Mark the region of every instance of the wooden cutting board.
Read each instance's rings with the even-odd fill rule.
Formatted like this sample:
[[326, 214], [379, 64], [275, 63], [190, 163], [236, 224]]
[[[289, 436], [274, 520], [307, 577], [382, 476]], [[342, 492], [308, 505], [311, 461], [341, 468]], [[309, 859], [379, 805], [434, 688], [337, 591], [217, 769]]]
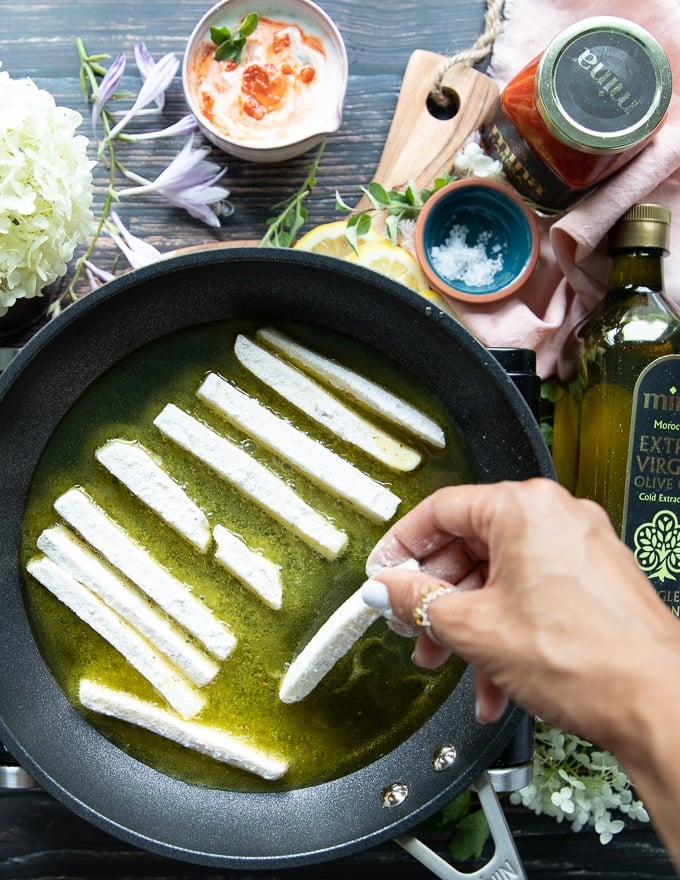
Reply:
[[[428, 99], [433, 89], [437, 72], [448, 59], [444, 56], [424, 50], [417, 50], [412, 54], [406, 67], [398, 100], [381, 158], [372, 179], [387, 189], [403, 189], [413, 180], [419, 190], [430, 186], [437, 177], [452, 170], [455, 157], [471, 134], [481, 126], [492, 110], [499, 96], [499, 88], [489, 77], [464, 64], [454, 64], [446, 72], [442, 80], [442, 89], [457, 101], [458, 111], [449, 119], [437, 119], [428, 108]], [[364, 195], [356, 207], [360, 210], [366, 210], [371, 205]]]
[[[493, 109], [499, 96], [499, 88], [489, 77], [464, 64], [455, 64], [446, 71], [441, 84], [442, 90], [453, 98], [458, 106], [457, 112], [449, 119], [436, 118], [427, 107], [439, 68], [447, 61], [446, 56], [424, 50], [416, 50], [410, 57], [406, 67], [394, 114], [379, 163], [372, 178], [358, 182], [366, 185], [374, 180], [387, 189], [405, 189], [412, 180], [419, 190], [430, 186], [437, 177], [452, 170], [455, 157], [472, 133], [480, 127]], [[238, 240], [215, 243], [216, 248], [259, 244], [259, 240]], [[206, 249], [206, 244], [175, 250], [171, 255]], [[369, 209], [371, 205], [367, 198], [363, 196], [355, 208], [361, 211]], [[378, 218], [375, 226], [381, 226]]]

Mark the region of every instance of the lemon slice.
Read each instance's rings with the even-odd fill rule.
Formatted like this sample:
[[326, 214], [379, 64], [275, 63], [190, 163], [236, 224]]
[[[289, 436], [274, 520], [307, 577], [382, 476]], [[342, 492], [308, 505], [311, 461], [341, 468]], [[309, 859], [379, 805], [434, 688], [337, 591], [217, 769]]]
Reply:
[[419, 293], [429, 291], [429, 284], [417, 260], [404, 247], [392, 244], [386, 237], [379, 240], [369, 241], [360, 244], [357, 252], [352, 252], [347, 256], [347, 260], [373, 270], [390, 278]]
[[[347, 223], [343, 220], [338, 220], [314, 227], [300, 238], [294, 245], [295, 249], [318, 253], [339, 258], [347, 258], [353, 251], [346, 237]], [[358, 237], [359, 243], [381, 239], [379, 234], [369, 229], [368, 233]]]
[[416, 259], [403, 247], [392, 244], [387, 237], [371, 229], [364, 235], [358, 237], [358, 254], [354, 252], [346, 238], [347, 225], [345, 220], [338, 220], [315, 226], [293, 244], [295, 249], [318, 253], [355, 262], [374, 270], [404, 284], [422, 295], [442, 310], [455, 317], [455, 313], [446, 299], [430, 288], [429, 284]]

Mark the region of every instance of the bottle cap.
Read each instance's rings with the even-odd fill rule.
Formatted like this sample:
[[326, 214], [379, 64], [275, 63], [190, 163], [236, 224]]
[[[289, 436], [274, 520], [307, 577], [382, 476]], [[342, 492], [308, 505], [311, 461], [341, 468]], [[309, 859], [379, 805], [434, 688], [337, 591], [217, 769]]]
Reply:
[[667, 207], [656, 204], [635, 204], [616, 222], [609, 235], [609, 251], [634, 247], [641, 248], [653, 248], [663, 250], [665, 254], [669, 254], [669, 247], [671, 212]]
[[556, 138], [570, 147], [593, 154], [621, 152], [641, 142], [663, 124], [672, 94], [672, 75], [668, 58], [655, 38], [642, 27], [625, 19], [612, 16], [597, 16], [581, 20], [563, 31], [550, 43], [540, 59], [535, 82], [536, 104], [546, 125]]

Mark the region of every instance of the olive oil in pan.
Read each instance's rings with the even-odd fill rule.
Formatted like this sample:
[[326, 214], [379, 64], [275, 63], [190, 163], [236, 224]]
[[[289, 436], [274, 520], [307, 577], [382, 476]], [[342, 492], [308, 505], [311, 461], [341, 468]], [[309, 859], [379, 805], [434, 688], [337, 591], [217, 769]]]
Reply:
[[[354, 771], [396, 747], [421, 726], [444, 701], [460, 677], [463, 663], [454, 658], [438, 671], [418, 670], [411, 662], [412, 643], [395, 635], [379, 620], [306, 699], [288, 706], [278, 699], [278, 688], [287, 664], [336, 607], [363, 582], [366, 556], [386, 529], [323, 490], [209, 409], [194, 394], [207, 372], [217, 372], [385, 485], [402, 498], [397, 517], [440, 486], [478, 478], [457, 427], [432, 394], [382, 353], [339, 334], [294, 324], [279, 328], [309, 347], [327, 354], [408, 399], [441, 424], [447, 433], [447, 449], [435, 452], [407, 436], [402, 440], [422, 452], [423, 464], [409, 475], [391, 470], [334, 437], [269, 391], [236, 362], [232, 346], [239, 332], [253, 336], [260, 323], [228, 321], [179, 332], [124, 358], [80, 398], [55, 430], [34, 474], [26, 508], [22, 549], [23, 565], [35, 554], [39, 533], [59, 520], [52, 507], [55, 498], [74, 485], [82, 486], [128, 533], [177, 578], [189, 584], [210, 609], [231, 627], [239, 642], [212, 682], [203, 689], [208, 703], [194, 721], [223, 729], [289, 761], [289, 770], [279, 782], [271, 782], [217, 762], [126, 723], [87, 712], [91, 724], [129, 754], [165, 773], [199, 785], [238, 790], [293, 788], [320, 783]], [[273, 611], [214, 560], [212, 547], [202, 555], [132, 496], [94, 458], [97, 447], [113, 437], [143, 443], [205, 512], [211, 525], [223, 524], [282, 568], [283, 606]], [[347, 550], [331, 563], [208, 469], [165, 438], [153, 425], [153, 419], [168, 402], [175, 403], [241, 446], [295, 488], [304, 499], [349, 535]], [[36, 641], [58, 683], [77, 708], [78, 681], [84, 676], [161, 705], [163, 700], [127, 661], [32, 578], [25, 576], [25, 598]], [[382, 426], [399, 437], [393, 426]]]

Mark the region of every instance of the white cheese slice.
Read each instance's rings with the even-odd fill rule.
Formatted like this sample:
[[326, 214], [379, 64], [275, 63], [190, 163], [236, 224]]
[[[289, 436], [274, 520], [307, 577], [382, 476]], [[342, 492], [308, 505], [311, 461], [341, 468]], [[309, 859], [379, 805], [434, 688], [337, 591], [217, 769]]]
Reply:
[[439, 449], [445, 448], [446, 444], [445, 434], [441, 426], [418, 408], [387, 389], [356, 372], [298, 343], [283, 333], [272, 328], [262, 328], [256, 332], [256, 338], [263, 341], [301, 366], [332, 385], [336, 389], [344, 392], [349, 396], [411, 434]]
[[46, 557], [38, 557], [29, 561], [27, 569], [39, 582], [109, 643], [145, 678], [150, 682], [175, 710], [185, 717], [192, 717], [203, 708], [206, 699], [134, 629], [124, 621], [99, 598]]
[[326, 428], [392, 469], [410, 472], [420, 464], [421, 456], [416, 450], [402, 443], [345, 405], [302, 372], [259, 346], [243, 335], [239, 335], [236, 340], [234, 350], [240, 363], [254, 375], [294, 406]]
[[178, 623], [194, 635], [209, 651], [222, 660], [230, 654], [237, 641], [229, 628], [215, 617], [202, 601], [192, 594], [190, 586], [175, 578], [131, 538], [129, 534], [89, 497], [83, 489], [74, 486], [55, 501], [54, 508], [80, 535], [112, 565], [136, 585]]
[[153, 646], [184, 672], [193, 683], [201, 687], [210, 682], [219, 670], [219, 665], [188, 640], [186, 632], [171, 623], [165, 615], [127, 580], [102, 560], [68, 529], [62, 525], [57, 525], [43, 531], [38, 538], [37, 545], [40, 550], [65, 572], [92, 591], [150, 642]]
[[108, 441], [95, 452], [96, 459], [138, 498], [201, 552], [206, 552], [211, 537], [210, 526], [204, 513], [186, 493], [152, 457], [150, 453], [141, 445], [117, 439]]
[[307, 696], [334, 666], [351, 648], [354, 644], [382, 614], [365, 604], [359, 589], [348, 598], [323, 624], [289, 666], [280, 686], [279, 697], [285, 703], [297, 702]]
[[87, 679], [80, 679], [79, 698], [83, 706], [93, 711], [113, 717], [141, 727], [208, 756], [213, 759], [240, 768], [269, 780], [279, 779], [287, 771], [287, 762], [253, 746], [245, 740], [229, 734], [223, 730], [198, 723], [184, 721], [169, 712], [126, 693], [114, 690]]
[[213, 532], [216, 543], [215, 559], [260, 597], [268, 605], [276, 610], [281, 609], [282, 599], [282, 589], [280, 573], [280, 567], [251, 549], [237, 536], [222, 526], [216, 525]]
[[311, 507], [282, 480], [237, 446], [173, 404], [168, 404], [155, 419], [154, 423], [162, 433], [188, 452], [202, 461], [223, 478], [234, 485], [245, 495], [254, 501], [285, 526], [329, 559], [335, 559], [347, 544], [347, 535]]
[[212, 372], [206, 378], [197, 391], [198, 397], [300, 470], [318, 484], [343, 498], [372, 519], [386, 521], [394, 515], [400, 502], [399, 497], [346, 460], [299, 430], [289, 422], [275, 415], [258, 401]]

